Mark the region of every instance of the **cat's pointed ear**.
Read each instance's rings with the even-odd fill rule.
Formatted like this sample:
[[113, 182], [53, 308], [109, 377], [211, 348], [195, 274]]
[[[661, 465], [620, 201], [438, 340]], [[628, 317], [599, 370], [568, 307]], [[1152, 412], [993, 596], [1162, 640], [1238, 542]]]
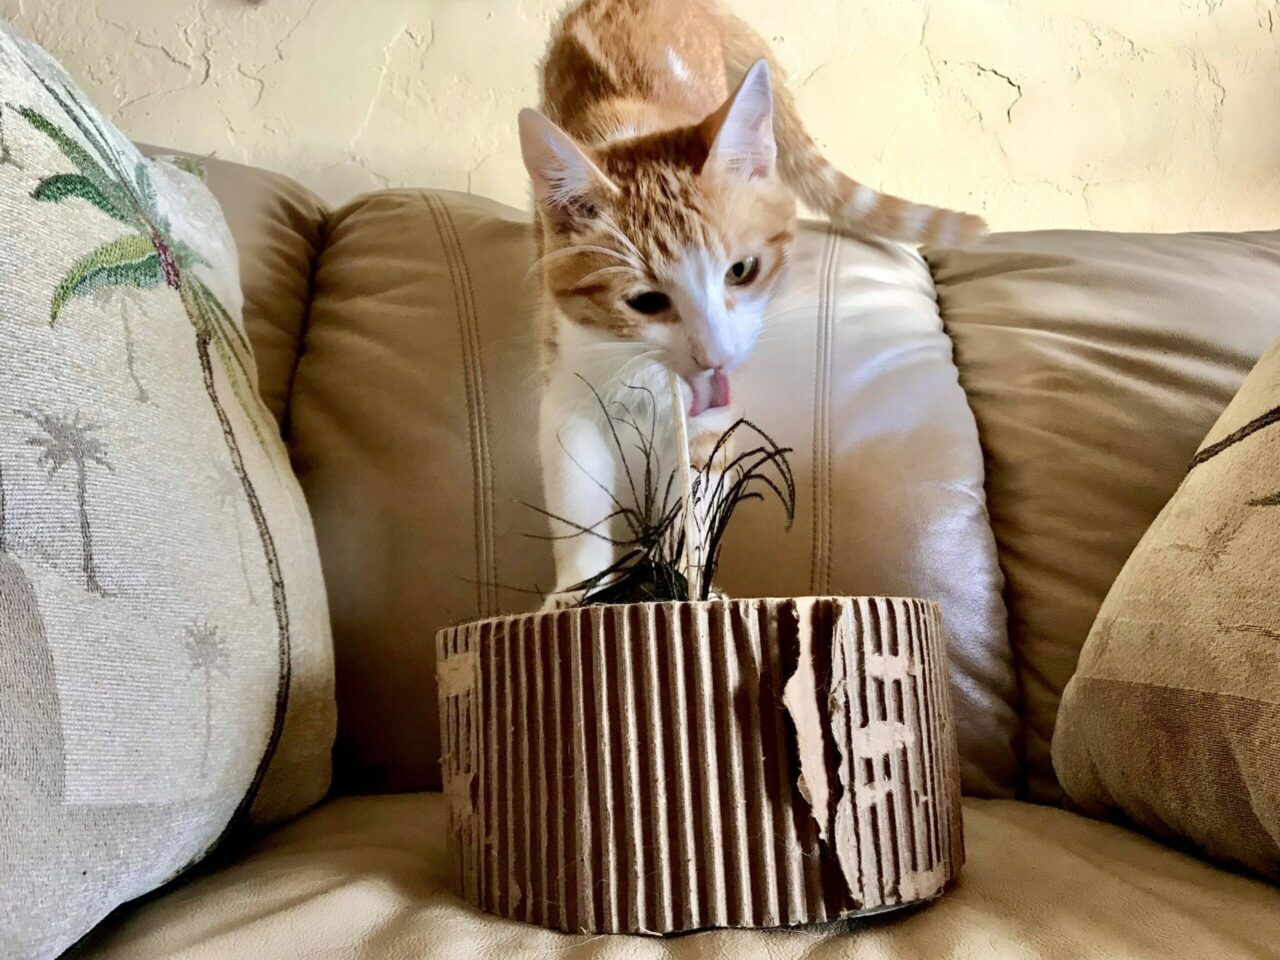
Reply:
[[767, 62], [763, 59], [755, 62], [747, 72], [736, 90], [720, 108], [703, 122], [702, 130], [709, 144], [708, 166], [712, 169], [729, 171], [750, 177], [767, 177], [772, 170], [777, 154], [773, 125], [773, 91]]
[[533, 183], [535, 197], [542, 210], [553, 218], [590, 215], [596, 204], [617, 189], [582, 148], [554, 123], [535, 110], [523, 108], [519, 115], [520, 140], [524, 161]]

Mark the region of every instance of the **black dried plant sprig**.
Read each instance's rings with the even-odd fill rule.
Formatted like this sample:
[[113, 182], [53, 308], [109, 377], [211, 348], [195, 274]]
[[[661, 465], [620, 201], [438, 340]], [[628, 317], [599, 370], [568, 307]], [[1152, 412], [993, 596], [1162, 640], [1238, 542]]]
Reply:
[[[620, 401], [610, 405], [585, 378], [579, 377], [592, 393], [621, 461], [631, 503], [624, 503], [561, 445], [566, 455], [582, 473], [608, 495], [614, 509], [591, 525], [580, 524], [533, 504], [524, 505], [571, 529], [571, 533], [556, 535], [529, 535], [538, 539], [557, 540], [590, 535], [607, 541], [623, 551], [613, 564], [587, 580], [569, 587], [566, 592], [583, 595], [582, 605], [689, 597], [687, 583], [678, 566], [683, 549], [682, 504], [676, 493], [675, 473], [671, 474], [663, 485], [656, 443], [656, 401], [650, 389], [640, 386], [627, 387], [648, 397], [652, 414], [647, 424], [641, 425], [631, 408]], [[616, 520], [621, 520], [626, 534], [615, 537], [599, 531]], [[643, 472], [633, 470], [625, 433], [643, 465]]]
[[[568, 534], [538, 537], [551, 540], [594, 535], [621, 549], [622, 553], [608, 568], [565, 590], [580, 597], [579, 606], [639, 602], [684, 601], [691, 599], [688, 581], [681, 567], [685, 544], [684, 501], [677, 493], [679, 470], [662, 471], [656, 447], [656, 411], [643, 427], [630, 407], [619, 401], [611, 405], [584, 379], [609, 427], [611, 439], [620, 457], [634, 507], [623, 503], [580, 464], [572, 462], [609, 495], [614, 510], [593, 525], [582, 525], [532, 504], [525, 505], [574, 531]], [[774, 494], [785, 508], [787, 530], [794, 522], [796, 493], [794, 477], [787, 456], [793, 450], [781, 447], [759, 427], [744, 418], [733, 423], [718, 440], [705, 466], [696, 472], [692, 482], [695, 501], [707, 498], [702, 527], [697, 533], [703, 563], [697, 600], [709, 597], [724, 538], [734, 512], [741, 503]], [[630, 465], [623, 435], [634, 435], [633, 447], [644, 467], [639, 480]], [[625, 525], [625, 535], [615, 538], [596, 529], [620, 518]], [[728, 456], [739, 435], [751, 435], [753, 443], [741, 453]], [[643, 387], [627, 387], [648, 396], [652, 412], [656, 406], [651, 391]]]
[[[693, 480], [695, 500], [709, 496], [709, 507], [706, 513], [705, 529], [699, 531], [704, 562], [701, 599], [708, 598], [725, 536], [735, 511], [743, 502], [766, 499], [766, 493], [772, 493], [784, 507], [788, 532], [794, 523], [796, 504], [796, 486], [788, 455], [794, 450], [781, 447], [765, 432], [749, 420], [740, 417], [719, 439], [707, 463]], [[753, 435], [757, 445], [733, 456], [723, 471], [714, 469], [725, 451], [737, 446], [734, 437], [743, 431]]]

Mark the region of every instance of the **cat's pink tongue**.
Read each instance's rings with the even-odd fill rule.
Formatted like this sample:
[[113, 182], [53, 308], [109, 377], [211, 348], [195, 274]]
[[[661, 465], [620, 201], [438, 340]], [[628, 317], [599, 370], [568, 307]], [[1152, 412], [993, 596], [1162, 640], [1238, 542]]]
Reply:
[[692, 400], [688, 416], [695, 417], [709, 409], [729, 406], [731, 393], [729, 378], [722, 371], [704, 371], [689, 381], [692, 392]]

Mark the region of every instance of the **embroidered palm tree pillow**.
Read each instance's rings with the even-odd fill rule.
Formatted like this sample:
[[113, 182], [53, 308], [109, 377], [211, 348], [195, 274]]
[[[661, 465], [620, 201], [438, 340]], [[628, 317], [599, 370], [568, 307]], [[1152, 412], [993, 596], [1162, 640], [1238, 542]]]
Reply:
[[334, 715], [328, 617], [312, 527], [272, 419], [257, 397], [252, 357], [241, 326], [241, 301], [233, 243], [216, 204], [199, 179], [170, 165], [148, 162], [86, 103], [55, 63], [0, 24], [0, 957], [54, 957], [115, 907], [163, 883], [251, 824], [278, 820], [316, 802], [327, 788]]
[[1102, 607], [1060, 708], [1053, 744], [1054, 767], [1068, 796], [1085, 811], [1098, 816], [1125, 816], [1147, 830], [1280, 881], [1280, 341], [1265, 354], [1207, 438], [1184, 481], [1130, 557]]

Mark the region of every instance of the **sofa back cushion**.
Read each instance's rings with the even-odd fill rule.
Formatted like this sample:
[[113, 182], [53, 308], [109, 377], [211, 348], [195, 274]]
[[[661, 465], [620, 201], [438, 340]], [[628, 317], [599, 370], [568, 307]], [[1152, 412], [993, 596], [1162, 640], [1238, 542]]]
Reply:
[[311, 521], [273, 420], [257, 395], [253, 357], [245, 343], [234, 245], [216, 203], [199, 179], [169, 164], [149, 163], [93, 109], [47, 56], [0, 26], [0, 623], [0, 957], [55, 957], [117, 905], [148, 892], [196, 862], [236, 828], [281, 820], [316, 802], [328, 787], [334, 719], [329, 621]]
[[[332, 216], [290, 407], [292, 454], [316, 518], [334, 616], [340, 710], [338, 768], [350, 790], [409, 789], [440, 785], [433, 633], [454, 621], [535, 607], [539, 598], [526, 592], [553, 584], [544, 520], [528, 505], [542, 502], [536, 439], [540, 379], [533, 240], [527, 214], [463, 195], [405, 190], [367, 195]], [[966, 788], [987, 795], [1009, 793], [1016, 781], [1014, 691], [993, 541], [984, 507], [980, 450], [922, 260], [899, 247], [852, 242], [811, 226], [801, 231], [790, 290], [778, 303], [760, 349], [734, 385], [748, 415], [793, 453], [800, 505], [795, 528], [787, 535], [775, 507], [750, 505], [735, 519], [718, 580], [731, 595], [880, 594], [915, 595], [940, 600], [948, 628]]]
[[1032, 797], [1045, 801], [1060, 798], [1048, 753], [1060, 698], [1103, 598], [1130, 552], [1181, 479], [1202, 437], [1226, 406], [1257, 359], [1280, 332], [1280, 233], [1160, 236], [1071, 232], [994, 235], [979, 248], [932, 252], [929, 257], [964, 387], [978, 423], [986, 458], [988, 502], [1007, 585], [1006, 595], [1026, 727], [1026, 756]]

